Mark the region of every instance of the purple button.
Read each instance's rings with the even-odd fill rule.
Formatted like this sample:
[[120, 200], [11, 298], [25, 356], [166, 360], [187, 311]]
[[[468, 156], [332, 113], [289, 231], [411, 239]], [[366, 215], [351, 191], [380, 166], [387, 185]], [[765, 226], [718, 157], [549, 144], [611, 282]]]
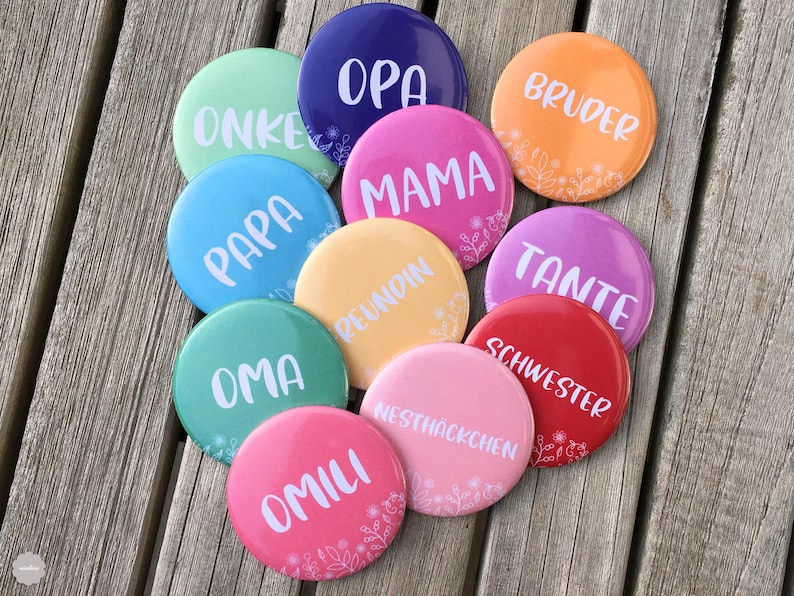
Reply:
[[493, 253], [486, 272], [485, 297], [487, 311], [514, 297], [531, 294], [556, 294], [573, 298], [593, 308], [614, 328], [628, 352], [635, 348], [648, 327], [655, 298], [655, 281], [649, 260], [641, 245], [628, 229], [610, 216], [588, 208], [573, 206], [564, 206], [547, 209], [531, 215], [514, 226], [504, 237]]
[[381, 3], [374, 3], [354, 7], [341, 12], [327, 22], [310, 41], [301, 63], [298, 78], [298, 101], [300, 112], [314, 143], [327, 157], [340, 166], [345, 165], [352, 146], [369, 126], [387, 114], [401, 108], [415, 105], [436, 104], [465, 110], [467, 97], [467, 82], [462, 60], [452, 41], [436, 23], [421, 13], [403, 6]]

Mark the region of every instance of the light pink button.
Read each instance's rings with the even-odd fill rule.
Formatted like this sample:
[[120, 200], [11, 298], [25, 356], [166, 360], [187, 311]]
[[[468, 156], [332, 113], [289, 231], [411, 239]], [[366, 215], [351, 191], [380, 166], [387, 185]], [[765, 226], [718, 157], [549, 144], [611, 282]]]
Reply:
[[341, 191], [343, 211], [348, 222], [375, 217], [395, 217], [420, 225], [440, 238], [451, 250], [465, 271], [482, 260], [495, 248], [506, 229], [512, 212], [515, 186], [509, 163], [503, 149], [490, 130], [474, 118], [459, 110], [439, 105], [420, 105], [401, 109], [387, 115], [370, 127], [354, 146], [346, 164]]
[[425, 514], [448, 517], [469, 514], [485, 508], [499, 500], [517, 483], [529, 462], [534, 434], [534, 418], [527, 396], [517, 378], [495, 358], [471, 346], [452, 343], [437, 343], [414, 348], [397, 357], [377, 375], [364, 397], [360, 410], [361, 415], [377, 425], [394, 446], [406, 471], [408, 508]]
[[361, 417], [347, 411], [326, 406], [304, 406], [282, 412], [256, 428], [243, 443], [232, 463], [227, 482], [227, 504], [232, 523], [243, 544], [261, 562], [282, 574], [306, 580], [323, 580], [347, 576], [365, 567], [381, 555], [394, 538], [403, 519], [405, 507], [404, 476], [398, 459], [391, 445], [375, 427]]

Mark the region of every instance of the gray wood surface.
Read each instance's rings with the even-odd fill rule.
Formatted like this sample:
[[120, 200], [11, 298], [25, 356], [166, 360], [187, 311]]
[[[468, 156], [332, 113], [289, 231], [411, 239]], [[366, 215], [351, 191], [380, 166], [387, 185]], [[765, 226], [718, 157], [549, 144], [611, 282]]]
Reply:
[[0, 148], [2, 171], [0, 178], [0, 263], [4, 263], [0, 279], [0, 413], [0, 509], [4, 508], [14, 470], [14, 465], [59, 279], [57, 273], [62, 267], [79, 198], [80, 170], [87, 154], [80, 144], [90, 140], [92, 123], [90, 117], [102, 100], [95, 96], [104, 90], [93, 83], [101, 74], [103, 48], [112, 34], [113, 2], [82, 0], [63, 6], [54, 1], [37, 6], [25, 1], [4, 2], [0, 7], [0, 116]]
[[[267, 5], [262, 3], [165, 3], [134, 1], [127, 2], [123, 25], [56, 306], [48, 336], [0, 538], [0, 566], [8, 571], [15, 556], [27, 549], [41, 554], [47, 566], [46, 579], [26, 593], [115, 594], [142, 589], [147, 573], [162, 500], [176, 441], [170, 396], [170, 376], [176, 350], [192, 323], [193, 309], [177, 289], [167, 265], [164, 247], [165, 227], [171, 204], [184, 182], [173, 157], [170, 132], [172, 108], [191, 73], [216, 55], [253, 42], [262, 31]], [[57, 20], [35, 24], [35, 29], [20, 31], [34, 47], [51, 46], [55, 65], [60, 45], [79, 44], [83, 25], [89, 35], [103, 24], [97, 7]], [[28, 97], [59, 102], [72, 93], [69, 77], [51, 92], [28, 91]], [[10, 572], [2, 573], [0, 593], [12, 593], [18, 586]], [[35, 159], [18, 184], [33, 184], [39, 176]], [[20, 218], [36, 207], [36, 192], [29, 192], [29, 207], [19, 209]], [[45, 150], [53, 136], [35, 141], [36, 150]], [[64, 62], [87, 59], [73, 49]], [[36, 71], [37, 61], [22, 66]], [[16, 134], [29, 130], [21, 123]], [[47, 195], [59, 192], [56, 185]]]
[[693, 246], [683, 287], [681, 315], [676, 322], [667, 381], [645, 499], [649, 515], [641, 539], [636, 588], [639, 593], [666, 592], [772, 594], [781, 590], [794, 512], [794, 238], [791, 231], [794, 166], [794, 69], [792, 65], [794, 6], [790, 3], [739, 3], [734, 38], [726, 55], [726, 69], [715, 118], [712, 143], [705, 166], [693, 234]]
[[237, 537], [226, 512], [225, 490], [228, 467], [207, 456], [193, 442], [187, 442], [180, 468], [152, 587], [152, 594], [208, 594], [231, 595], [236, 594], [291, 595], [296, 596], [300, 593], [301, 583], [268, 569], [247, 552]]
[[630, 356], [633, 392], [627, 412], [617, 432], [600, 450], [573, 465], [557, 469], [529, 471], [518, 488], [492, 510], [480, 574], [479, 594], [555, 593], [621, 593], [623, 589], [648, 444], [659, 387], [684, 240], [697, 175], [698, 161], [709, 98], [709, 87], [721, 39], [723, 4], [706, 0], [663, 4], [635, 2], [593, 2], [589, 8], [584, 30], [610, 39], [630, 52], [649, 76], [656, 98], [660, 118], [656, 141], [647, 165], [628, 187], [594, 206], [621, 221], [637, 236], [652, 261], [657, 287], [655, 311], [647, 334]]
[[[65, 3], [0, 0], [0, 297], [5, 299], [0, 315], [0, 510], [9, 494], [0, 535], [0, 594], [260, 594], [288, 596], [370, 594], [721, 593], [772, 594], [791, 589], [791, 530], [794, 519], [794, 239], [790, 233], [794, 166], [793, 7], [782, 0], [685, 0], [669, 3], [592, 0], [577, 9], [574, 0], [552, 3], [399, 0], [402, 5], [430, 9], [461, 51], [471, 85], [468, 112], [487, 124], [490, 96], [504, 65], [522, 47], [540, 36], [572, 28], [577, 14], [585, 29], [625, 47], [650, 75], [661, 116], [656, 144], [645, 169], [629, 187], [595, 205], [627, 225], [647, 249], [657, 275], [657, 304], [648, 333], [631, 357], [633, 399], [617, 434], [598, 452], [567, 468], [527, 472], [516, 490], [488, 511], [454, 520], [409, 513], [395, 542], [380, 560], [357, 575], [335, 582], [300, 583], [268, 570], [242, 547], [227, 518], [224, 493], [227, 468], [202, 454], [188, 439], [183, 451], [169, 387], [174, 357], [197, 315], [172, 279], [164, 253], [165, 228], [172, 203], [184, 185], [171, 146], [171, 119], [176, 102], [187, 81], [209, 60], [233, 49], [268, 44], [300, 56], [317, 28], [356, 0], [248, 0], [157, 3], [150, 0], [80, 0]], [[27, 550], [41, 554], [48, 567], [38, 586], [22, 587], [10, 574], [13, 558]], [[483, 314], [483, 264], [469, 271], [473, 322]], [[512, 223], [547, 204], [520, 187]]]

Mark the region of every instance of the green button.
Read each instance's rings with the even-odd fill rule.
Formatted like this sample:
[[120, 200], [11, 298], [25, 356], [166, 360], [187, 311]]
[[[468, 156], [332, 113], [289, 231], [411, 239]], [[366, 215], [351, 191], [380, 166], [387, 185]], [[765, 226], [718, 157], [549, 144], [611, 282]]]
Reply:
[[289, 408], [306, 405], [323, 405], [344, 408], [347, 404], [348, 378], [341, 351], [332, 336], [316, 318], [290, 303], [269, 299], [250, 299], [231, 303], [214, 311], [201, 320], [187, 336], [178, 354], [174, 368], [172, 389], [176, 411], [187, 433], [207, 454], [228, 465], [243, 441], [253, 429], [265, 420]]
[[208, 166], [225, 158], [246, 154], [266, 154], [286, 159], [305, 169], [328, 189], [338, 172], [338, 167], [316, 148], [309, 136], [299, 113], [297, 101], [297, 79], [300, 62], [298, 57], [277, 50], [265, 48], [249, 48], [220, 56], [200, 70], [187, 85], [178, 103], [174, 117], [173, 138], [177, 160], [186, 178], [190, 180]]

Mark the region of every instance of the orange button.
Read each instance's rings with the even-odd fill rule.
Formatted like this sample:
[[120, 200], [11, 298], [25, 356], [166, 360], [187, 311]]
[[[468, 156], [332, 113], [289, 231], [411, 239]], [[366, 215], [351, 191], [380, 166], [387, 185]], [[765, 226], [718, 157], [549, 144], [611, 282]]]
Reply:
[[491, 128], [507, 153], [514, 175], [531, 190], [550, 199], [574, 203], [598, 200], [615, 192], [630, 182], [646, 162], [655, 138], [657, 123], [656, 103], [650, 83], [639, 65], [625, 50], [605, 39], [587, 33], [567, 32], [544, 37], [527, 46], [509, 62], [496, 85], [491, 108]]

